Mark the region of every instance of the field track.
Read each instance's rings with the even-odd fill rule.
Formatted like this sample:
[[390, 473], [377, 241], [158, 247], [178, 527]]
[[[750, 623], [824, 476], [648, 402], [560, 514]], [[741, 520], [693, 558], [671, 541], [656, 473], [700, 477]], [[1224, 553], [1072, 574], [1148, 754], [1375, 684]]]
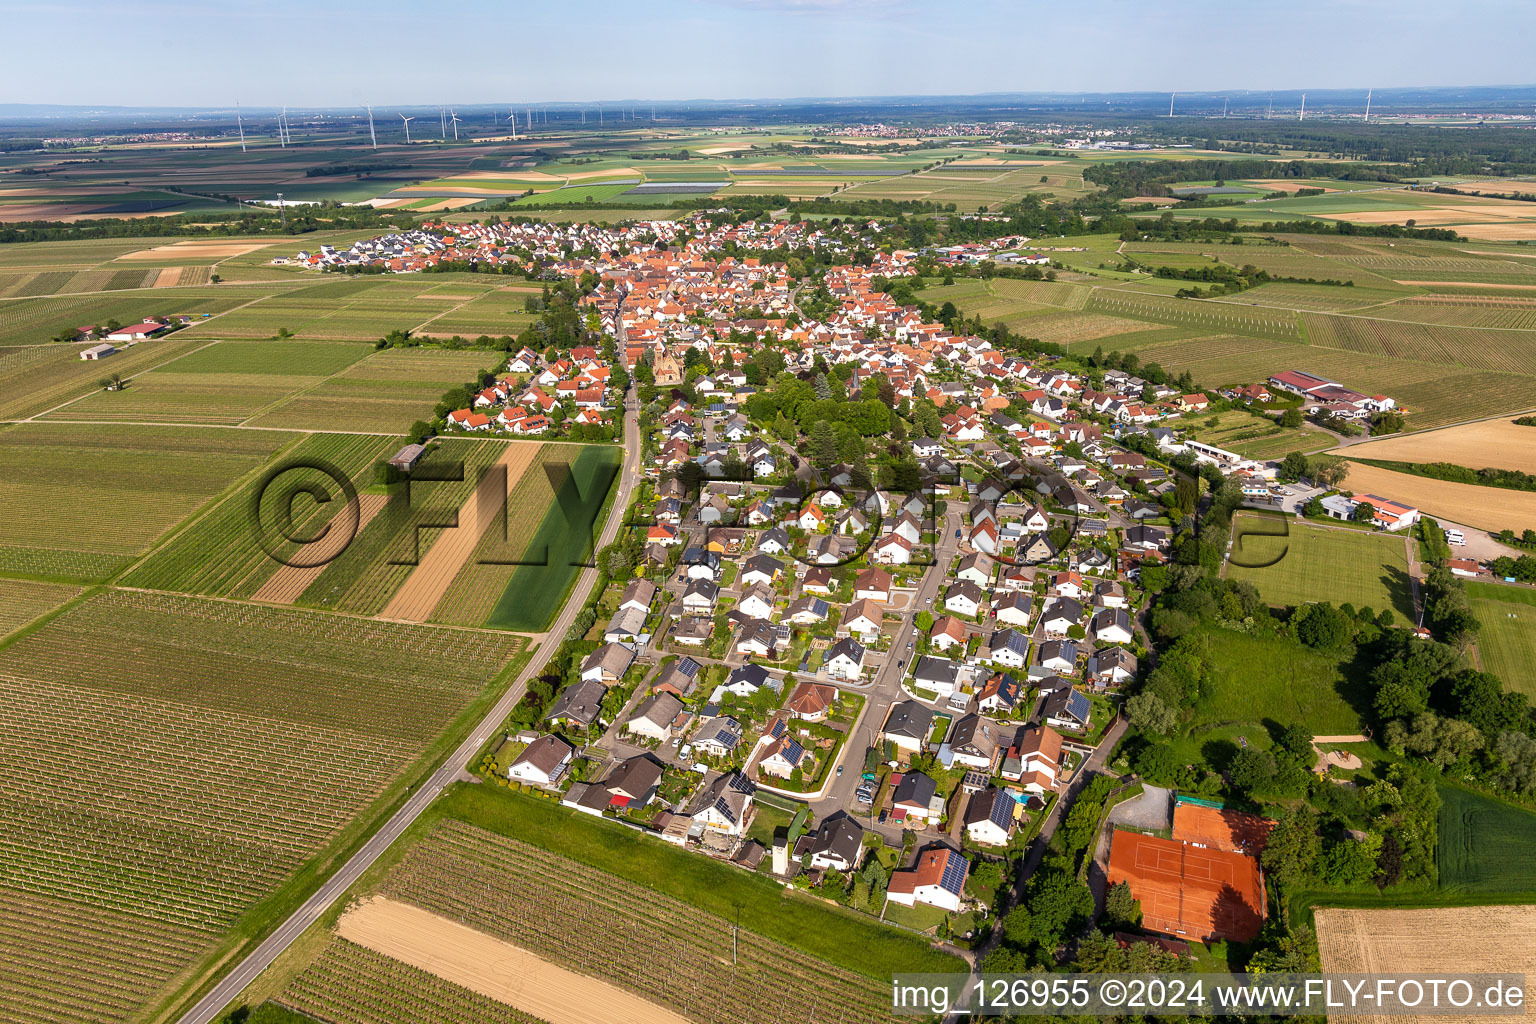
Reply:
[[[252, 601], [291, 604], [322, 574], [332, 558], [340, 554], [340, 550], [326, 553], [327, 557], [315, 566], [282, 566], [250, 597]], [[358, 522], [352, 531], [338, 531], [336, 536], [343, 540], [342, 548], [360, 533], [385, 506], [388, 501], [387, 495], [363, 494], [359, 496]]]
[[613, 984], [566, 970], [518, 947], [419, 908], [382, 897], [372, 897], [346, 913], [337, 923], [336, 932], [343, 938], [534, 1015], [550, 1024], [608, 1024], [614, 1020], [637, 1024], [689, 1024], [686, 1017], [651, 1003]]
[[[488, 473], [459, 510], [457, 527], [449, 530], [430, 548], [383, 610], [381, 618], [414, 622], [424, 622], [443, 597], [465, 561], [473, 551], [486, 528], [505, 504], [509, 492], [538, 453], [540, 445], [508, 444], [506, 451], [493, 467], [505, 467], [505, 476], [494, 472]], [[504, 493], [495, 493], [504, 482]]]

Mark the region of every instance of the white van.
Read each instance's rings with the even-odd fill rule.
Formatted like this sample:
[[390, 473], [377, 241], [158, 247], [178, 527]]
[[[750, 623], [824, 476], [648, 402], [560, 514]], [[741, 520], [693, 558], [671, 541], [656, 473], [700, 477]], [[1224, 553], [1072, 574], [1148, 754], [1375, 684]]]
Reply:
[[1464, 533], [1456, 529], [1446, 529], [1444, 532], [1445, 539], [1448, 544], [1458, 546], [1464, 546], [1466, 542]]

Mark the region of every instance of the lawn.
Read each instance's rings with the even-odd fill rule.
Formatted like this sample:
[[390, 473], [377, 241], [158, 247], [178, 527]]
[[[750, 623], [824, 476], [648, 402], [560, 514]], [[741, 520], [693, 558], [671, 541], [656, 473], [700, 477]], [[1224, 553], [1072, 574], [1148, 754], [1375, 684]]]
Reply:
[[1441, 803], [1437, 857], [1441, 890], [1448, 893], [1508, 896], [1526, 902], [1536, 894], [1536, 863], [1529, 855], [1536, 843], [1536, 813], [1499, 800], [1450, 785], [1440, 785]]
[[1407, 549], [1402, 537], [1358, 530], [1310, 525], [1287, 519], [1245, 513], [1235, 517], [1233, 542], [1225, 572], [1229, 578], [1251, 581], [1270, 604], [1298, 606], [1316, 600], [1376, 609], [1390, 608], [1403, 619], [1410, 619], [1413, 612], [1407, 570]]
[[1478, 650], [1484, 669], [1498, 676], [1508, 688], [1536, 698], [1536, 591], [1510, 586], [1475, 582], [1467, 584], [1467, 592], [1481, 626], [1478, 642]]
[[887, 977], [896, 972], [949, 972], [965, 969], [960, 959], [931, 949], [927, 943], [851, 911], [836, 908], [715, 860], [684, 851], [614, 824], [600, 821], [546, 801], [512, 792], [459, 784], [446, 791], [428, 813], [461, 820], [568, 857], [661, 892], [713, 914], [733, 920], [739, 912], [763, 936], [871, 977]]
[[598, 516], [617, 477], [623, 451], [617, 447], [592, 445], [583, 447], [573, 459], [557, 494], [557, 500], [549, 504], [542, 522], [525, 550], [485, 625], [493, 628], [542, 631], [560, 607], [565, 594], [582, 566], [587, 563], [600, 525]]

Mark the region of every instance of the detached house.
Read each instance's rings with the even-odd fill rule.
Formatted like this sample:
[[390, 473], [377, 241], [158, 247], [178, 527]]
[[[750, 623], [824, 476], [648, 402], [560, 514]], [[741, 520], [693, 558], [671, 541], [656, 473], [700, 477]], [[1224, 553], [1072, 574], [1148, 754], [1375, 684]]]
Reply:
[[531, 742], [508, 766], [506, 772], [508, 778], [529, 784], [547, 787], [555, 785], [566, 772], [574, 753], [574, 748], [559, 736], [545, 735]]
[[893, 872], [886, 895], [889, 900], [909, 907], [921, 903], [952, 912], [959, 912], [970, 864], [961, 853], [947, 846], [935, 845], [923, 850], [912, 869]]

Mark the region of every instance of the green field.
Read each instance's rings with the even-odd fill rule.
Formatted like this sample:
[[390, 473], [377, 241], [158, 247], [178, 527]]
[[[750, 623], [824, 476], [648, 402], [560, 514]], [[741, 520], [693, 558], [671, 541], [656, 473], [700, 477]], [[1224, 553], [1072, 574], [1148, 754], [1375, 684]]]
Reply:
[[426, 349], [388, 349], [376, 351], [315, 386], [277, 404], [250, 421], [252, 426], [389, 432], [404, 431], [416, 420], [428, 419], [444, 392], [477, 377], [482, 370], [504, 368], [504, 355], [487, 351]]
[[1526, 588], [1485, 583], [1468, 582], [1467, 593], [1481, 627], [1478, 636], [1478, 652], [1485, 670], [1498, 676], [1508, 688], [1536, 698], [1536, 592]]
[[582, 565], [587, 562], [600, 524], [599, 513], [617, 476], [623, 452], [614, 446], [584, 445], [571, 461], [569, 475], [521, 557], [520, 561], [485, 624], [498, 629], [542, 631], [561, 606], [563, 598]]
[[296, 438], [283, 432], [199, 431], [187, 428], [72, 424], [19, 424], [0, 431], [0, 521], [6, 524], [0, 552], [0, 570], [72, 579], [100, 579], [112, 575], [195, 510]]
[[[54, 418], [112, 421], [145, 421], [234, 425], [263, 412], [291, 396], [306, 391], [361, 358], [370, 350], [364, 345], [317, 342], [224, 342], [204, 347], [161, 368], [136, 376], [120, 391], [99, 390], [53, 414]], [[411, 422], [407, 420], [394, 428], [402, 429]]]
[[1251, 581], [1269, 604], [1298, 606], [1315, 600], [1394, 611], [1401, 619], [1412, 619], [1413, 611], [1407, 571], [1407, 554], [1404, 538], [1345, 527], [1334, 528], [1306, 524], [1293, 520], [1243, 512], [1234, 519], [1234, 542], [1226, 568], [1227, 577]]
[[1304, 722], [1318, 735], [1348, 735], [1360, 732], [1360, 708], [1369, 702], [1343, 673], [1339, 659], [1300, 646], [1288, 639], [1266, 637], [1220, 629], [1207, 629], [1200, 633], [1201, 648], [1213, 670], [1196, 704], [1190, 733], [1202, 733], [1213, 728], [1248, 725], [1263, 733], [1266, 720], [1279, 723]]
[[1439, 837], [1437, 860], [1441, 890], [1448, 893], [1507, 898], [1526, 903], [1536, 898], [1536, 860], [1529, 855], [1536, 843], [1536, 812], [1451, 785], [1439, 786], [1442, 805], [1439, 816]]

